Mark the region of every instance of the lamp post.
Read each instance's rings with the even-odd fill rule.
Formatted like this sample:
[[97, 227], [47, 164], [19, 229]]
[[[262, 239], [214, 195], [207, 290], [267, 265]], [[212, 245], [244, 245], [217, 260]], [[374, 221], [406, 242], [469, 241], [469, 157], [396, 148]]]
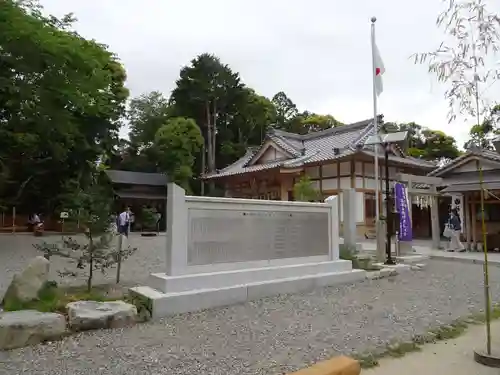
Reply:
[[[386, 134], [380, 134], [368, 137], [364, 144], [366, 146], [372, 146], [377, 147], [381, 145], [384, 149], [385, 188], [386, 204], [386, 258], [385, 265], [394, 265], [396, 261], [392, 258], [391, 247], [392, 227], [394, 227], [394, 223], [392, 223], [392, 203], [390, 191], [389, 165], [389, 152], [392, 145], [390, 144], [403, 142], [407, 139], [408, 132], [402, 131], [403, 132], [398, 132]], [[379, 184], [379, 181], [375, 181], [376, 184]]]
[[392, 229], [393, 225], [392, 218], [392, 212], [390, 191], [389, 168], [388, 164], [390, 144], [387, 142], [383, 143], [384, 151], [384, 157], [385, 179], [385, 185], [386, 207], [386, 254], [387, 258], [385, 264], [388, 265], [394, 265], [395, 261], [392, 259], [391, 244]]

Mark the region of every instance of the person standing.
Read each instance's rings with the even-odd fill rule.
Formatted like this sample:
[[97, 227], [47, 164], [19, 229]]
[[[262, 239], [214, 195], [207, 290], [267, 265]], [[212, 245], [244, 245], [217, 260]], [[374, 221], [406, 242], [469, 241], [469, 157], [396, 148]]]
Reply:
[[452, 209], [450, 214], [450, 218], [448, 223], [451, 231], [451, 233], [448, 251], [452, 252], [456, 251], [461, 252], [466, 252], [465, 247], [461, 241], [460, 238], [462, 228], [461, 223], [460, 217], [458, 213], [457, 209]]
[[129, 228], [130, 220], [130, 208], [126, 207], [120, 214], [118, 218], [118, 233], [124, 235], [128, 237]]

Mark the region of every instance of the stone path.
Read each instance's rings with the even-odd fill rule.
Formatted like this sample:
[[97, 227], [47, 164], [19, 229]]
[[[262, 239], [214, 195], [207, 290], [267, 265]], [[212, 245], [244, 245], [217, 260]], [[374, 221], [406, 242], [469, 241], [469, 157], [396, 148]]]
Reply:
[[[482, 264], [484, 261], [484, 252], [449, 252], [442, 250], [432, 249], [432, 241], [426, 240], [413, 240], [413, 247], [415, 250], [415, 254], [420, 254], [436, 258], [454, 261], [461, 261]], [[488, 259], [490, 266], [500, 266], [500, 252], [488, 252]], [[366, 240], [360, 240], [359, 242], [364, 250], [374, 253], [376, 250], [376, 245], [374, 241]]]
[[[484, 349], [485, 345], [485, 328], [482, 324], [481, 326], [471, 326], [464, 335], [456, 339], [424, 346], [422, 351], [409, 354], [399, 359], [388, 358], [380, 360], [380, 366], [372, 369], [362, 371], [362, 375], [415, 375], [430, 374], [453, 375], [497, 375], [500, 373], [499, 369], [484, 366], [475, 362], [473, 358], [473, 349]], [[497, 342], [494, 341], [493, 348], [500, 348], [500, 322], [492, 322], [492, 335], [497, 338]]]
[[[446, 323], [481, 309], [483, 305], [482, 269], [479, 265], [430, 259], [426, 270], [403, 273], [394, 279], [368, 280], [358, 284], [320, 289], [307, 293], [274, 297], [228, 307], [181, 315], [122, 330], [99, 331], [72, 336], [63, 341], [8, 352], [6, 361], [0, 365], [0, 375], [22, 374], [39, 375], [112, 375], [167, 374], [172, 375], [205, 374], [278, 374], [290, 372], [311, 363], [337, 355], [382, 348], [391, 340], [408, 339], [414, 334], [423, 333], [430, 327]], [[491, 267], [492, 296], [495, 301], [500, 299], [500, 268]]]

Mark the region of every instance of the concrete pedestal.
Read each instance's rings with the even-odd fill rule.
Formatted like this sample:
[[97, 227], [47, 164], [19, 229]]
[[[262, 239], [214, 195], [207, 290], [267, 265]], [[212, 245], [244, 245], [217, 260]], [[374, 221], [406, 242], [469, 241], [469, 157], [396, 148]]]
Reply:
[[376, 240], [377, 250], [376, 255], [378, 263], [379, 262], [385, 262], [386, 260], [386, 252], [385, 254], [386, 248], [386, 222], [384, 221], [377, 221], [376, 228]]
[[400, 252], [399, 256], [410, 255], [411, 255], [414, 253], [413, 249], [412, 242], [400, 242], [399, 245]]
[[278, 294], [295, 293], [311, 290], [315, 288], [364, 280], [366, 276], [366, 271], [352, 269], [352, 261], [337, 260], [325, 262], [298, 264], [286, 266], [268, 267], [199, 274], [188, 274], [180, 276], [170, 276], [163, 273], [151, 275], [148, 286], [135, 287], [130, 289], [133, 296], [147, 301], [152, 318], [159, 318], [174, 314], [196, 311], [204, 309], [244, 302]]
[[343, 232], [344, 244], [352, 248], [356, 248], [356, 239], [357, 235], [356, 230], [356, 193], [355, 189], [343, 189], [342, 192], [342, 199], [341, 203], [343, 208]]

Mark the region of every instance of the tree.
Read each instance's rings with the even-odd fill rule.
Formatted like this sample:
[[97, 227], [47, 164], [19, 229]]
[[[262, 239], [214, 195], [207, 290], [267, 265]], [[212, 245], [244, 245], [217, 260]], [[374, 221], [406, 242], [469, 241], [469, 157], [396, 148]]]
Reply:
[[288, 125], [286, 130], [294, 133], [303, 134], [307, 134], [313, 132], [325, 130], [334, 127], [344, 125], [337, 120], [331, 115], [320, 115], [306, 111], [297, 115], [289, 121]]
[[233, 72], [228, 66], [222, 63], [216, 56], [208, 54], [201, 54], [191, 61], [191, 65], [181, 69], [180, 77], [176, 82], [176, 86], [171, 95], [170, 102], [173, 106], [174, 115], [191, 118], [200, 126], [205, 140], [206, 150], [207, 172], [214, 172], [216, 167], [217, 135], [220, 127], [226, 126], [234, 109], [237, 96], [242, 94], [243, 87], [238, 74]]
[[495, 105], [491, 110], [489, 114], [483, 121], [480, 125], [473, 125], [469, 131], [469, 135], [470, 139], [464, 144], [464, 148], [467, 149], [474, 145], [478, 146], [484, 149], [493, 150], [494, 148], [492, 142], [493, 138], [499, 134], [499, 130], [497, 126], [499, 122], [500, 116], [500, 105]]
[[141, 212], [141, 228], [142, 232], [149, 230], [152, 231], [156, 231], [157, 221], [156, 214], [156, 210], [150, 207], [144, 206], [143, 205]]
[[294, 197], [296, 201], [303, 201], [307, 202], [316, 201], [320, 199], [321, 195], [319, 191], [315, 189], [309, 177], [304, 175], [300, 179], [299, 181], [294, 184], [293, 189]]
[[171, 110], [167, 99], [159, 91], [154, 91], [132, 99], [129, 106], [128, 115], [130, 131], [129, 135], [130, 141], [136, 148], [145, 147], [151, 144], [157, 131], [171, 116]]
[[[79, 186], [71, 186], [72, 190], [65, 195], [62, 201], [63, 210], [69, 212], [69, 220], [74, 222], [78, 221], [83, 228], [86, 239], [83, 243], [72, 237], [63, 238], [62, 244], [51, 244], [44, 242], [33, 246], [43, 252], [47, 260], [52, 256], [58, 256], [71, 259], [75, 265], [77, 270], [73, 271], [68, 270], [59, 272], [63, 276], [78, 276], [78, 270], [87, 269], [87, 290], [91, 291], [93, 284], [93, 279], [95, 271], [105, 272], [108, 268], [118, 265], [118, 273], [121, 262], [134, 253], [138, 249], [129, 247], [124, 249], [112, 246], [116, 235], [112, 229], [112, 194], [106, 178], [102, 172], [102, 168], [95, 167], [90, 177], [91, 183], [83, 189]], [[119, 273], [116, 278], [119, 280]]]
[[157, 158], [160, 169], [164, 172], [175, 182], [182, 186], [187, 190], [190, 190], [189, 183], [193, 175], [192, 167], [195, 159], [195, 155], [200, 149], [203, 143], [203, 138], [200, 130], [196, 123], [191, 119], [177, 117], [171, 119], [156, 132], [153, 148]]
[[171, 117], [171, 109], [166, 98], [160, 92], [154, 91], [150, 93], [141, 95], [131, 100], [127, 114], [130, 129], [129, 136], [129, 140], [125, 139], [121, 139], [116, 143], [110, 156], [106, 162], [111, 168], [115, 169], [146, 172], [158, 172], [158, 163], [156, 159], [156, 154], [152, 148], [154, 141], [155, 134]]
[[0, 158], [4, 163], [4, 171], [7, 178], [3, 193], [9, 203], [21, 205], [20, 209], [37, 209], [50, 211], [57, 205], [59, 196], [64, 193], [64, 182], [73, 179], [88, 179], [91, 164], [108, 151], [116, 139], [128, 92], [124, 87], [125, 72], [117, 58], [103, 46], [94, 41], [86, 40], [71, 29], [73, 18], [69, 15], [60, 20], [51, 16], [43, 16], [37, 3], [5, 0], [0, 8], [0, 141]]
[[322, 115], [306, 111], [299, 113], [297, 107], [289, 97], [283, 92], [279, 92], [273, 97], [272, 101], [276, 109], [276, 119], [274, 127], [280, 129], [293, 133], [304, 134], [328, 129], [332, 127], [343, 125], [342, 123], [338, 121], [331, 115]]
[[444, 93], [449, 105], [449, 122], [455, 120], [458, 115], [471, 116], [476, 119], [476, 124], [481, 124], [480, 118], [488, 111], [489, 105], [485, 97], [480, 92], [480, 88], [489, 88], [500, 77], [500, 70], [496, 63], [490, 64], [489, 54], [498, 52], [500, 45], [500, 16], [488, 10], [486, 0], [446, 0], [447, 8], [437, 17], [437, 26], [443, 30], [447, 37], [436, 50], [426, 53], [418, 53], [414, 55], [415, 63], [428, 64], [429, 72], [435, 74], [439, 82], [445, 83], [450, 86]]
[[[431, 161], [445, 162], [453, 159], [459, 156], [460, 152], [457, 147], [455, 139], [451, 136], [446, 135], [444, 132], [430, 129], [423, 129], [422, 131], [424, 152], [422, 158]], [[410, 156], [415, 156], [410, 153]]]
[[413, 122], [399, 124], [388, 122], [383, 125], [387, 132], [404, 131], [408, 131], [406, 155], [419, 158], [430, 161], [442, 162], [456, 158], [460, 155], [455, 139], [441, 131], [433, 130], [422, 126]]
[[275, 106], [276, 110], [276, 127], [283, 129], [287, 129], [290, 121], [298, 115], [298, 111], [297, 107], [293, 102], [284, 92], [280, 91], [272, 97], [272, 101]]
[[223, 166], [228, 165], [244, 155], [248, 146], [256, 146], [261, 144], [268, 130], [275, 120], [276, 116], [275, 108], [272, 102], [267, 98], [257, 94], [252, 88], [244, 87], [238, 97], [234, 107], [234, 112], [231, 116], [231, 120], [222, 127], [218, 129], [218, 137], [220, 145], [218, 159], [218, 165]]
[[[498, 52], [500, 44], [500, 15], [490, 11], [485, 0], [447, 0], [447, 8], [438, 16], [437, 25], [442, 28], [447, 35], [447, 41], [442, 43], [438, 49], [430, 53], [415, 54], [415, 62], [429, 63], [429, 71], [436, 74], [438, 81], [448, 84], [449, 88], [444, 95], [449, 104], [449, 122], [453, 121], [458, 115], [472, 116], [479, 129], [490, 106], [486, 99], [484, 89], [492, 86], [500, 75], [500, 70], [496, 64], [490, 65], [491, 55]], [[488, 267], [488, 259], [485, 251], [484, 266], [484, 279], [487, 338], [487, 354], [491, 356], [491, 334], [490, 325], [491, 303], [489, 288]], [[486, 243], [486, 226], [483, 211], [482, 220], [483, 243]], [[480, 190], [483, 190], [480, 164], [478, 164], [479, 174]], [[483, 196], [481, 193], [481, 207], [484, 207]]]

